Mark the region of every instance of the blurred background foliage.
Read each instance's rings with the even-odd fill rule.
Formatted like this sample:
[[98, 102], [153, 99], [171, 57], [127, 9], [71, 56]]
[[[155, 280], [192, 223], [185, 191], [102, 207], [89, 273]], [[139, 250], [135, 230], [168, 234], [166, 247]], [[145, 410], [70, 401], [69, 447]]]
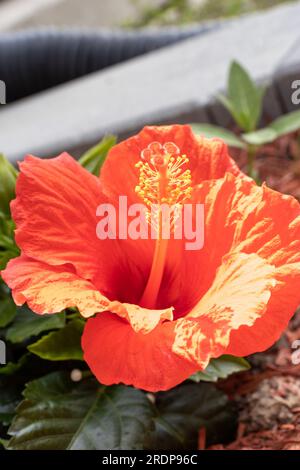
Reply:
[[174, 25], [205, 21], [215, 19], [228, 18], [251, 12], [276, 6], [285, 3], [291, 3], [291, 0], [198, 0], [162, 0], [159, 5], [155, 5], [151, 2], [146, 3], [141, 0], [130, 0], [138, 10], [138, 16], [136, 20], [126, 22], [124, 26], [133, 27], [141, 27], [153, 25]]

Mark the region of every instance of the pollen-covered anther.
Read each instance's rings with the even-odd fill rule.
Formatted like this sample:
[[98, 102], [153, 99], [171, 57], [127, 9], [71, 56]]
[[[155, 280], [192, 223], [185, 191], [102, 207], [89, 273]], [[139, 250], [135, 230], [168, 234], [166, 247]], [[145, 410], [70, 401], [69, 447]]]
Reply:
[[170, 206], [181, 205], [191, 197], [192, 190], [191, 179], [191, 171], [186, 167], [189, 162], [188, 156], [180, 154], [180, 149], [172, 142], [168, 142], [163, 145], [158, 142], [153, 142], [141, 152], [141, 159], [136, 165], [140, 172], [139, 177], [139, 184], [136, 186], [135, 191], [149, 208], [154, 204], [169, 204]]

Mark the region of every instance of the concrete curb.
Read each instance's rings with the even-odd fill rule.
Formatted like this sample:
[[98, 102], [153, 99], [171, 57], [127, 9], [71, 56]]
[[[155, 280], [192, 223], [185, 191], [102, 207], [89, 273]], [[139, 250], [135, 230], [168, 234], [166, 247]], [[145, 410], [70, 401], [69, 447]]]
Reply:
[[[224, 122], [225, 117], [219, 107], [209, 105], [217, 91], [225, 88], [229, 63], [234, 59], [242, 63], [257, 80], [272, 80], [275, 73], [278, 81], [281, 77], [284, 58], [288, 56], [299, 36], [300, 2], [262, 13], [251, 15], [232, 22], [228, 26], [200, 37], [186, 40], [178, 44], [110, 68], [106, 70], [58, 87], [50, 91], [2, 108], [0, 116], [0, 149], [13, 161], [23, 158], [26, 153], [33, 153], [42, 156], [54, 155], [64, 150], [77, 154], [82, 150], [92, 144], [107, 132], [116, 132], [124, 136], [146, 124], [166, 122], [180, 122], [205, 121]], [[282, 113], [282, 104], [277, 96], [278, 90], [270, 89], [265, 105], [274, 115]]]

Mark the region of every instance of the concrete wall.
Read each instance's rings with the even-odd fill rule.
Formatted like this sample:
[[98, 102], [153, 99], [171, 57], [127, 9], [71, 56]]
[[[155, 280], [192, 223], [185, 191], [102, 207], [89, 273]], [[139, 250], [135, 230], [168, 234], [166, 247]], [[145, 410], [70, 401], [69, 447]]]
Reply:
[[[114, 132], [121, 136], [127, 135], [147, 124], [166, 122], [223, 122], [222, 111], [217, 107], [212, 111], [210, 103], [218, 91], [225, 90], [229, 65], [232, 60], [240, 61], [257, 81], [269, 80], [279, 84], [268, 93], [266, 105], [275, 116], [283, 111], [291, 110], [291, 76], [286, 83], [282, 81], [288, 65], [289, 73], [300, 75], [299, 34], [300, 2], [292, 4], [259, 14], [254, 14], [226, 24], [218, 30], [145, 55], [44, 92], [12, 104], [1, 106], [0, 119], [0, 151], [4, 153], [13, 161], [23, 158], [26, 153], [33, 153], [39, 156], [51, 156], [65, 150], [77, 155], [102, 137], [105, 133]], [[286, 89], [286, 97], [281, 93]]]

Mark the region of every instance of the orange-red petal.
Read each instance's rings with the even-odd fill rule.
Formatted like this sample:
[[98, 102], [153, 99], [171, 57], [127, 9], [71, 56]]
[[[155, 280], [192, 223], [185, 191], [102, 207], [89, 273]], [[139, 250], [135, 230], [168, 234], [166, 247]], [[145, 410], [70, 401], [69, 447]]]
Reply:
[[73, 265], [78, 274], [88, 279], [92, 278], [99, 268], [100, 259], [99, 255], [100, 245], [96, 235], [97, 218], [96, 213], [97, 206], [102, 202], [106, 202], [102, 194], [99, 180], [85, 170], [71, 157], [65, 153], [56, 158], [44, 160], [29, 155], [20, 165], [20, 174], [17, 181], [16, 190], [16, 198], [12, 203], [12, 215], [17, 227], [16, 232], [16, 241], [22, 252], [31, 257], [54, 266], [69, 263]]
[[173, 309], [172, 307], [160, 310], [153, 310], [141, 307], [142, 306], [125, 303], [121, 303], [117, 301], [110, 303], [109, 308], [110, 312], [115, 313], [121, 318], [123, 318], [127, 320], [135, 332], [140, 332], [144, 334], [150, 333], [155, 327], [161, 323], [166, 320], [171, 321], [173, 318]]
[[[22, 304], [26, 299], [33, 310], [42, 313], [65, 308], [74, 298], [86, 316], [105, 309], [111, 310], [88, 320], [82, 342], [86, 361], [101, 383], [108, 384], [121, 382], [151, 391], [164, 390], [176, 385], [198, 369], [206, 366], [211, 358], [226, 353], [241, 356], [265, 349], [276, 340], [300, 301], [299, 291], [300, 271], [300, 205], [291, 197], [282, 195], [242, 177], [236, 178], [239, 173], [221, 142], [194, 137], [188, 126], [168, 126], [160, 128], [145, 128], [138, 136], [131, 138], [112, 149], [103, 168], [100, 180], [89, 175], [66, 154], [45, 163], [30, 156], [22, 166], [17, 189], [17, 198], [12, 207], [17, 226], [17, 242], [27, 256], [11, 261], [3, 277], [13, 289], [16, 301]], [[182, 241], [170, 242], [157, 312], [140, 308], [136, 305], [146, 283], [150, 268], [153, 242], [125, 240], [100, 243], [95, 234], [97, 205], [105, 199], [114, 203], [119, 195], [129, 195], [129, 203], [138, 201], [135, 189], [139, 178], [135, 164], [139, 159], [141, 151], [152, 142], [173, 142], [189, 157], [193, 183], [202, 183], [195, 188], [193, 202], [205, 204], [205, 247], [197, 252], [185, 251]], [[106, 294], [113, 291], [120, 302], [108, 303], [98, 291]], [[176, 320], [172, 321], [170, 305], [174, 305]]]
[[[268, 348], [278, 338], [300, 302], [300, 254], [299, 250], [300, 236], [300, 207], [298, 202], [292, 198], [258, 186], [253, 182], [227, 175], [224, 179], [205, 182], [198, 187], [195, 196], [197, 201], [205, 204], [205, 247], [198, 253], [181, 251], [176, 261], [178, 269], [175, 274], [169, 263], [163, 279], [165, 305], [172, 305], [171, 299], [178, 298], [175, 307], [191, 304], [190, 313], [175, 315], [176, 320], [159, 324], [148, 334], [135, 333], [126, 321], [118, 320], [111, 314], [98, 315], [95, 319], [89, 320], [84, 334], [83, 345], [86, 360], [99, 380], [105, 383], [122, 382], [152, 391], [159, 390], [178, 384], [193, 370], [205, 368], [211, 358], [224, 354], [247, 355]], [[115, 347], [104, 336], [112, 338], [115, 331], [119, 354], [115, 355]], [[113, 355], [115, 359], [108, 370], [108, 358]], [[156, 365], [162, 360], [166, 361], [160, 368]], [[176, 253], [174, 249], [172, 253], [172, 264]], [[161, 357], [157, 352], [157, 347], [161, 348]]]
[[208, 139], [194, 135], [189, 125], [172, 125], [170, 126], [153, 126], [145, 127], [139, 134], [124, 141], [113, 147], [110, 151], [101, 171], [100, 177], [105, 193], [109, 198], [114, 199], [120, 195], [126, 195], [129, 199], [129, 203], [138, 202], [138, 197], [135, 192], [135, 188], [138, 184], [139, 172], [135, 165], [140, 161], [142, 151], [147, 148], [150, 143], [157, 142], [163, 145], [170, 142], [175, 143], [180, 150], [181, 155], [186, 155], [189, 159], [189, 167], [192, 172], [192, 185], [197, 184], [204, 180], [218, 178], [222, 178], [226, 172], [230, 172], [235, 175], [246, 176], [239, 169], [229, 155], [227, 147], [220, 139]]
[[232, 331], [229, 344], [226, 353], [238, 356], [246, 356], [254, 353], [263, 351], [272, 346], [279, 338], [281, 334], [286, 328], [291, 317], [300, 303], [299, 293], [300, 279], [300, 263], [295, 263], [276, 268], [275, 280], [277, 284], [273, 290], [264, 315], [257, 319], [253, 326], [245, 325], [236, 330]]
[[12, 290], [14, 300], [17, 305], [21, 305], [27, 302], [29, 307], [36, 313], [40, 314], [53, 313], [57, 313], [68, 307], [77, 307], [83, 316], [88, 317], [98, 312], [106, 310], [109, 305], [108, 299], [101, 295], [92, 283], [79, 277], [68, 265], [60, 266], [51, 266], [39, 261], [33, 260], [23, 255], [10, 261], [5, 270], [1, 272], [2, 277]]
[[96, 230], [99, 219], [97, 215], [97, 208], [100, 204], [109, 202], [102, 192], [99, 179], [85, 170], [71, 157], [66, 153], [55, 158], [43, 160], [29, 155], [20, 166], [21, 171], [17, 181], [16, 198], [12, 203], [12, 212], [16, 225], [16, 242], [26, 256], [54, 266], [70, 264], [79, 276], [92, 281], [98, 290], [110, 298], [135, 303], [140, 299], [151, 264], [151, 254], [152, 240], [121, 240], [115, 239], [98, 240]]
[[[166, 266], [165, 278], [168, 282], [168, 288], [164, 293], [166, 302], [175, 307], [175, 319], [178, 311], [186, 313], [197, 303], [210, 287], [224, 256], [232, 251], [243, 252], [248, 254], [255, 253], [276, 267], [282, 266], [300, 261], [300, 205], [293, 197], [283, 195], [264, 186], [260, 187], [250, 180], [235, 177], [227, 173], [224, 178], [216, 180], [206, 181], [195, 188], [193, 202], [204, 204], [205, 219], [204, 224], [204, 247], [198, 251], [188, 251], [184, 249], [184, 245], [178, 241], [172, 242], [172, 252]], [[180, 295], [184, 287], [185, 296]]]
[[[203, 352], [207, 349], [209, 353], [209, 358], [219, 356], [225, 353], [230, 341], [231, 332], [243, 326], [253, 327], [258, 319], [263, 317], [267, 310], [267, 306], [277, 284], [275, 277], [275, 268], [257, 255], [234, 252], [223, 257], [222, 264], [218, 269], [212, 285], [199, 302], [186, 317], [182, 318], [177, 321], [175, 330], [176, 336], [173, 346], [173, 351], [187, 359], [196, 361], [201, 369], [207, 365], [207, 358]], [[254, 351], [259, 345], [259, 334], [257, 334], [258, 344], [252, 344]]]
[[94, 374], [102, 384], [109, 385], [122, 382], [148, 391], [168, 390], [188, 377], [197, 370], [197, 366], [172, 352], [172, 345], [174, 341], [174, 322], [167, 321], [154, 328], [149, 334], [136, 333], [128, 322], [111, 313], [105, 312], [87, 321], [82, 338], [82, 346], [85, 359]]

